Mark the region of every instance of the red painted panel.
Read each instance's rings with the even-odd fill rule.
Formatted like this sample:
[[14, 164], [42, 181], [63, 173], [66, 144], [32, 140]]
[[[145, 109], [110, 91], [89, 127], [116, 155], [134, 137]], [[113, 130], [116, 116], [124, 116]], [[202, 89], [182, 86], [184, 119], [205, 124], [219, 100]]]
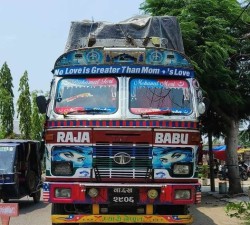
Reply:
[[197, 132], [185, 132], [184, 130], [182, 131], [165, 131], [157, 130], [159, 131], [154, 131], [153, 136], [153, 144], [162, 145], [160, 144], [167, 145], [198, 145], [200, 142], [200, 134]]
[[92, 142], [92, 130], [79, 130], [81, 129], [73, 130], [74, 129], [70, 130], [61, 129], [59, 130], [51, 130], [47, 131], [45, 135], [45, 139], [47, 143], [65, 143], [86, 144], [91, 144]]
[[1, 216], [6, 217], [6, 216], [9, 217], [15, 217], [19, 215], [19, 212], [18, 203], [0, 203], [0, 217], [3, 217]]
[[142, 144], [152, 144], [152, 132], [150, 131], [142, 131], [124, 130], [94, 130], [93, 133], [93, 143], [104, 143], [102, 142], [109, 143], [123, 143]]
[[[78, 201], [85, 201], [85, 187], [78, 184], [63, 184], [57, 183], [59, 184], [51, 184], [50, 189], [51, 198], [51, 202], [56, 203], [72, 203], [77, 200]], [[55, 190], [58, 188], [66, 188], [71, 189], [71, 197], [69, 198], [56, 198], [55, 195]]]

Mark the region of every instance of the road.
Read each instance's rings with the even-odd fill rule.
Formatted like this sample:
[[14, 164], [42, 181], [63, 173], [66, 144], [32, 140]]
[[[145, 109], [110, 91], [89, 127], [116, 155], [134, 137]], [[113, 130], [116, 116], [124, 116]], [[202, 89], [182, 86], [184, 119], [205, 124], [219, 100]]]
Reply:
[[192, 206], [190, 209], [191, 214], [193, 214], [194, 218], [194, 223], [193, 221], [192, 225], [240, 225], [242, 221], [238, 219], [234, 218], [230, 218], [230, 217], [226, 215], [225, 209], [227, 202], [216, 199], [214, 196], [204, 193], [202, 197], [202, 202], [200, 205]]
[[[216, 198], [208, 192], [211, 187], [207, 186], [203, 187], [202, 198], [202, 203], [198, 205], [192, 206], [190, 207], [190, 211], [194, 217], [194, 223], [191, 225], [237, 225], [242, 224], [240, 220], [227, 216], [225, 212], [225, 207], [227, 203], [226, 201], [223, 201]], [[14, 217], [10, 219], [10, 225], [51, 225], [50, 215], [51, 209], [51, 204], [46, 204], [42, 202], [35, 204], [33, 203], [33, 199], [28, 197], [22, 199], [18, 201], [19, 205], [19, 217]], [[243, 187], [247, 189], [250, 185], [250, 179], [244, 182]], [[218, 185], [217, 187], [218, 182], [216, 182], [216, 190], [218, 194]]]

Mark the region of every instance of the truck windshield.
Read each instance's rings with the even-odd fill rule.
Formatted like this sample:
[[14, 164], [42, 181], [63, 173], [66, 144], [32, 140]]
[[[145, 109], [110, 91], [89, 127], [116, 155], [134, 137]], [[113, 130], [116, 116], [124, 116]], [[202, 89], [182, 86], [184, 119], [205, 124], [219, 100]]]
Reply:
[[112, 114], [117, 111], [118, 99], [117, 100], [118, 92], [118, 83], [116, 78], [112, 77], [101, 77], [82, 78], [64, 78], [59, 81], [57, 86], [57, 90], [55, 102], [55, 112], [59, 114], [66, 114], [70, 115], [75, 114]]
[[155, 116], [159, 111], [159, 115], [164, 115], [160, 112], [165, 111], [163, 112], [169, 111], [165, 115], [177, 115], [175, 114], [185, 115], [189, 115], [192, 111], [192, 107], [191, 94], [188, 82], [184, 80], [162, 79], [149, 79], [135, 78], [131, 78], [129, 85], [130, 107], [130, 111], [134, 114], [144, 114], [151, 115], [150, 112]]
[[11, 146], [0, 146], [0, 174], [11, 173], [13, 173], [13, 168], [15, 152], [15, 147]]

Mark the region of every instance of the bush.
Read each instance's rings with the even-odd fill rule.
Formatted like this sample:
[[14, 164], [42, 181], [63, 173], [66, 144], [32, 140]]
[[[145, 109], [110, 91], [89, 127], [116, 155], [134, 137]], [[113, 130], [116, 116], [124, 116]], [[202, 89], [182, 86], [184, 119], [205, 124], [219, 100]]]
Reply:
[[209, 176], [208, 177], [209, 173], [209, 166], [207, 165], [202, 165], [201, 168], [200, 172], [201, 174], [201, 178], [208, 178]]
[[245, 223], [246, 225], [250, 225], [250, 202], [246, 202], [245, 201], [241, 202], [235, 202], [237, 203], [231, 202], [226, 205], [226, 214], [231, 217], [235, 217], [245, 221]]

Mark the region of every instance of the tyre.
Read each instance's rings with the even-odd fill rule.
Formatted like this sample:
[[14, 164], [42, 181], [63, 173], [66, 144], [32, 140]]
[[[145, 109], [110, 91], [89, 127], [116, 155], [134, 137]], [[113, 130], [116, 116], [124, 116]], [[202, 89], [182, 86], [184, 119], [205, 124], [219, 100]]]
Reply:
[[245, 181], [248, 180], [248, 176], [246, 172], [243, 172], [240, 174], [241, 180]]
[[37, 188], [37, 184], [38, 184], [37, 180], [38, 180], [35, 172], [33, 171], [29, 171], [26, 177], [26, 185], [28, 189], [28, 190], [30, 193], [35, 191]]
[[40, 201], [41, 195], [41, 188], [40, 190], [36, 192], [31, 195], [33, 198], [34, 203], [38, 203]]

